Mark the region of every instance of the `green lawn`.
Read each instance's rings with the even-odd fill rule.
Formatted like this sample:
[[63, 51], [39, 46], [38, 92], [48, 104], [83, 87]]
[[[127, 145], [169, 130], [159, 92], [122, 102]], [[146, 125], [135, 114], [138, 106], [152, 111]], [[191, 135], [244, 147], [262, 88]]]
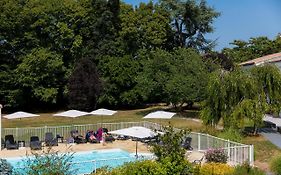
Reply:
[[[118, 113], [112, 116], [84, 116], [76, 118], [58, 117], [51, 116], [55, 113], [39, 113], [40, 117], [9, 120], [2, 117], [2, 124], [3, 128], [22, 127], [27, 127], [44, 126], [48, 125], [49, 126], [53, 126], [77, 124], [89, 124], [102, 123], [100, 122], [107, 123], [124, 122], [145, 121], [143, 117], [150, 112], [161, 109], [162, 108], [156, 107], [151, 107], [151, 108], [131, 110], [124, 110], [118, 111]], [[152, 119], [146, 121], [150, 121], [167, 125], [169, 122], [174, 126], [180, 128], [188, 128], [194, 131], [198, 131], [202, 129], [203, 125], [199, 122], [193, 121], [187, 118], [193, 117], [198, 118], [198, 111], [187, 111], [177, 115], [170, 120], [166, 120]]]
[[[268, 165], [270, 161], [274, 156], [279, 155], [281, 154], [281, 149], [280, 149], [262, 136], [254, 136], [250, 137], [247, 137], [243, 138], [242, 142], [246, 144], [253, 144], [254, 146], [254, 150], [255, 162], [256, 166], [264, 169], [268, 169]], [[259, 167], [261, 166], [263, 166], [263, 167]]]

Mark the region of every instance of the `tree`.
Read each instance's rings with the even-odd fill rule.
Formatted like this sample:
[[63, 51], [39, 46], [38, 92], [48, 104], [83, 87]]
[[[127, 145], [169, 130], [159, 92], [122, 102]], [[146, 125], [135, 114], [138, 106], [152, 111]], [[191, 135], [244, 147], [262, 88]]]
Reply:
[[132, 106], [141, 103], [141, 98], [138, 92], [134, 88], [136, 85], [136, 76], [140, 69], [139, 61], [135, 59], [130, 55], [126, 55], [122, 57], [105, 57], [100, 61], [100, 65], [101, 75], [103, 76], [104, 86], [104, 91], [99, 101], [102, 104], [117, 106], [116, 105], [126, 106], [130, 105]]
[[191, 103], [200, 101], [204, 98], [204, 94], [207, 83], [207, 71], [203, 62], [199, 54], [191, 49], [179, 48], [173, 51], [169, 52], [164, 50], [158, 49], [151, 51], [148, 58], [142, 58], [142, 70], [139, 74], [137, 78], [138, 83], [136, 87], [140, 93], [144, 101], [151, 102], [165, 102], [168, 104], [173, 104], [177, 109], [177, 107], [181, 108], [185, 103]]
[[275, 115], [279, 116], [280, 109], [281, 105], [281, 73], [280, 69], [276, 66], [272, 64], [266, 64], [262, 66], [258, 66], [251, 69], [251, 73], [255, 78], [258, 84], [260, 92], [258, 93], [262, 95], [264, 99], [263, 100], [267, 102], [269, 106], [270, 110], [269, 112]]
[[143, 58], [141, 62], [142, 71], [138, 73], [137, 80], [137, 88], [141, 95], [144, 100], [144, 101], [151, 102], [164, 102], [167, 95], [165, 89], [166, 83], [168, 82], [169, 78], [172, 74], [171, 70], [172, 54], [167, 51], [159, 49], [155, 49], [157, 50], [152, 51], [148, 54], [150, 58]]
[[208, 94], [207, 98], [204, 103], [203, 108], [201, 112], [201, 116], [205, 124], [216, 126], [221, 119], [223, 119], [223, 123], [226, 128], [230, 127], [235, 125], [236, 121], [231, 116], [235, 107], [241, 102], [245, 99], [251, 99], [255, 97], [258, 93], [258, 89], [257, 84], [254, 78], [249, 74], [239, 69], [237, 69], [232, 72], [222, 71], [224, 70], [219, 70], [215, 72], [211, 75], [210, 80], [208, 84], [207, 94]]
[[280, 106], [280, 98], [281, 100], [280, 92], [281, 74], [279, 69], [273, 65], [264, 65], [255, 67], [247, 71], [236, 69], [232, 72], [221, 71], [214, 73], [210, 79], [207, 93], [208, 97], [204, 103], [204, 107], [201, 112], [201, 116], [205, 124], [216, 125], [222, 118], [225, 128], [234, 127], [244, 127], [244, 120], [248, 119], [252, 121], [254, 125], [254, 134], [256, 134], [258, 128], [262, 122], [263, 115], [268, 112], [279, 114]]
[[164, 128], [165, 132], [164, 131], [165, 134], [160, 136], [159, 140], [161, 141], [161, 144], [154, 144], [152, 148], [152, 152], [154, 153], [157, 158], [156, 161], [158, 161], [166, 171], [168, 175], [178, 174], [185, 175], [189, 175], [192, 171], [192, 167], [188, 162], [185, 157], [185, 153], [186, 151], [181, 145], [182, 142], [187, 133], [185, 130], [175, 131], [173, 127], [169, 126]]
[[171, 62], [171, 74], [168, 81], [166, 83], [164, 89], [167, 95], [166, 102], [171, 103], [177, 108], [177, 107], [181, 108], [185, 103], [189, 104], [190, 103], [199, 102], [204, 99], [205, 95], [205, 89], [207, 85], [208, 78], [208, 74], [202, 59], [199, 54], [190, 49], [185, 49], [181, 48], [174, 51]]
[[87, 58], [84, 58], [80, 59], [71, 75], [69, 79], [68, 86], [68, 92], [69, 108], [84, 110], [88, 111], [96, 108], [97, 102], [102, 89], [102, 83], [99, 77], [99, 75], [96, 67], [94, 63]]
[[208, 68], [209, 71], [211, 72], [219, 68], [227, 71], [231, 71], [233, 70], [235, 66], [233, 60], [229, 57], [223, 53], [215, 52], [210, 52], [203, 55], [203, 60]]
[[281, 37], [277, 36], [275, 39], [271, 40], [269, 38], [261, 36], [262, 37], [250, 38], [249, 41], [235, 40], [231, 43], [233, 46], [233, 48], [224, 48], [222, 51], [223, 54], [232, 59], [235, 63], [239, 63], [250, 60], [267, 55], [279, 52], [281, 51]]
[[157, 48], [165, 47], [169, 47], [169, 44], [171, 40], [171, 28], [169, 22], [169, 14], [158, 5], [150, 2], [146, 4], [144, 3], [140, 3], [139, 6], [134, 8], [130, 5], [125, 4], [121, 4], [120, 12], [120, 16], [121, 26], [118, 40], [120, 40], [122, 48], [125, 52], [129, 54], [136, 55], [139, 49], [146, 49], [151, 50]]
[[[97, 59], [105, 55], [113, 56], [114, 55], [119, 54], [119, 44], [116, 40], [118, 33], [120, 29], [120, 21], [119, 17], [120, 11], [120, 4], [119, 0], [88, 0], [86, 1], [81, 1], [84, 8], [85, 8], [86, 14], [78, 28], [82, 27], [81, 28], [80, 32], [83, 37], [83, 41], [82, 43], [84, 47], [81, 49], [84, 56], [90, 57], [94, 56], [92, 60]], [[96, 60], [95, 63], [99, 63]]]
[[221, 15], [212, 8], [208, 6], [205, 0], [201, 0], [198, 4], [196, 0], [179, 1], [175, 0], [160, 0], [160, 4], [163, 8], [169, 12], [172, 25], [174, 32], [174, 39], [176, 47], [190, 47], [198, 50], [203, 51], [209, 50], [212, 46], [212, 41], [205, 39], [204, 35], [213, 31], [212, 24], [215, 18]]
[[52, 104], [52, 103], [56, 103], [59, 97], [63, 90], [65, 68], [62, 60], [62, 56], [45, 48], [40, 48], [34, 49], [29, 54], [25, 55], [22, 59], [22, 63], [20, 63], [15, 71], [16, 77], [16, 84], [23, 92], [25, 97], [26, 97], [25, 101], [31, 100], [35, 102], [40, 102]]
[[[254, 127], [254, 135], [258, 134], [257, 133], [258, 127], [260, 127], [262, 124], [262, 120], [264, 116], [264, 113], [266, 109], [266, 105], [265, 101], [261, 101], [261, 99], [244, 99], [243, 101], [236, 106], [234, 110], [232, 115], [236, 120], [236, 122], [240, 122], [240, 123], [244, 124], [244, 119], [247, 118], [252, 121], [253, 121]], [[238, 123], [235, 125], [238, 126]], [[243, 125], [242, 127], [244, 127]]]

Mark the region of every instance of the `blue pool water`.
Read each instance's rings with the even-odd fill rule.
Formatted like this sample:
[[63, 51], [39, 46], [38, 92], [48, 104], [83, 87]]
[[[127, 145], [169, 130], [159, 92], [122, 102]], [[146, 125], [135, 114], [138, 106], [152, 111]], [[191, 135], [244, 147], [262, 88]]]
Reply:
[[[108, 166], [109, 168], [113, 168], [122, 165], [126, 162], [135, 161], [137, 160], [134, 154], [120, 149], [112, 149], [108, 150], [91, 151], [83, 152], [78, 152], [73, 154], [73, 158], [71, 166], [76, 173], [74, 174], [78, 175], [83, 174], [88, 174], [92, 172], [96, 169], [101, 167]], [[26, 163], [26, 157], [19, 157], [15, 158], [7, 158], [7, 160], [13, 167], [15, 169], [23, 171]], [[145, 159], [151, 158], [151, 154], [143, 154], [140, 158]]]

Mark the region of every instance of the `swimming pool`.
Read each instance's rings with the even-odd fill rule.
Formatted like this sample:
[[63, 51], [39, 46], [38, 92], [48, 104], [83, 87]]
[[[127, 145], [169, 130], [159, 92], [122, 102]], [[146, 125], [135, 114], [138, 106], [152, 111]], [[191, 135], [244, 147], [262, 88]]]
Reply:
[[[105, 167], [103, 166], [108, 166], [109, 168], [113, 168], [122, 165], [127, 162], [135, 161], [137, 160], [134, 153], [130, 153], [124, 150], [118, 149], [112, 149], [108, 150], [97, 150], [93, 151], [77, 152], [73, 154], [72, 165], [73, 171], [74, 169], [76, 175], [84, 174], [88, 174], [95, 171], [98, 168]], [[7, 158], [7, 160], [13, 167], [15, 169], [19, 170], [19, 167], [23, 172], [26, 161], [26, 157], [17, 157], [15, 158]], [[150, 159], [152, 158], [152, 154], [139, 154], [142, 160], [143, 159]]]

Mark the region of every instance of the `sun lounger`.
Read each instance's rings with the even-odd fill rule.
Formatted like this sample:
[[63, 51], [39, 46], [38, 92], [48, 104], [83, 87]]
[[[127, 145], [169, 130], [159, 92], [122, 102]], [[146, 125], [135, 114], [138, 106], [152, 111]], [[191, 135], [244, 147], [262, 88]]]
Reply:
[[30, 137], [30, 146], [31, 150], [41, 150], [42, 149], [42, 145], [41, 141], [40, 141], [38, 136], [34, 136]]
[[192, 138], [191, 137], [187, 137], [182, 144], [182, 147], [188, 150], [193, 150], [193, 147], [192, 149], [191, 144]]
[[4, 149], [5, 147], [5, 142], [3, 138], [1, 138], [1, 149]]
[[130, 138], [128, 136], [120, 135], [118, 135], [116, 139], [119, 140], [128, 140]]
[[53, 137], [53, 133], [49, 132], [50, 133], [46, 133], [45, 136], [45, 146], [58, 146], [58, 141], [56, 137]]
[[112, 135], [108, 134], [106, 134], [105, 137], [105, 141], [107, 142], [111, 142], [115, 141], [115, 139]]
[[18, 149], [18, 145], [14, 139], [13, 135], [6, 135], [5, 138], [5, 145], [7, 149]]
[[78, 130], [73, 130], [71, 131], [70, 132], [72, 138], [73, 136], [74, 142], [75, 143], [79, 144], [82, 143], [86, 143], [86, 141], [83, 136], [78, 133]]

